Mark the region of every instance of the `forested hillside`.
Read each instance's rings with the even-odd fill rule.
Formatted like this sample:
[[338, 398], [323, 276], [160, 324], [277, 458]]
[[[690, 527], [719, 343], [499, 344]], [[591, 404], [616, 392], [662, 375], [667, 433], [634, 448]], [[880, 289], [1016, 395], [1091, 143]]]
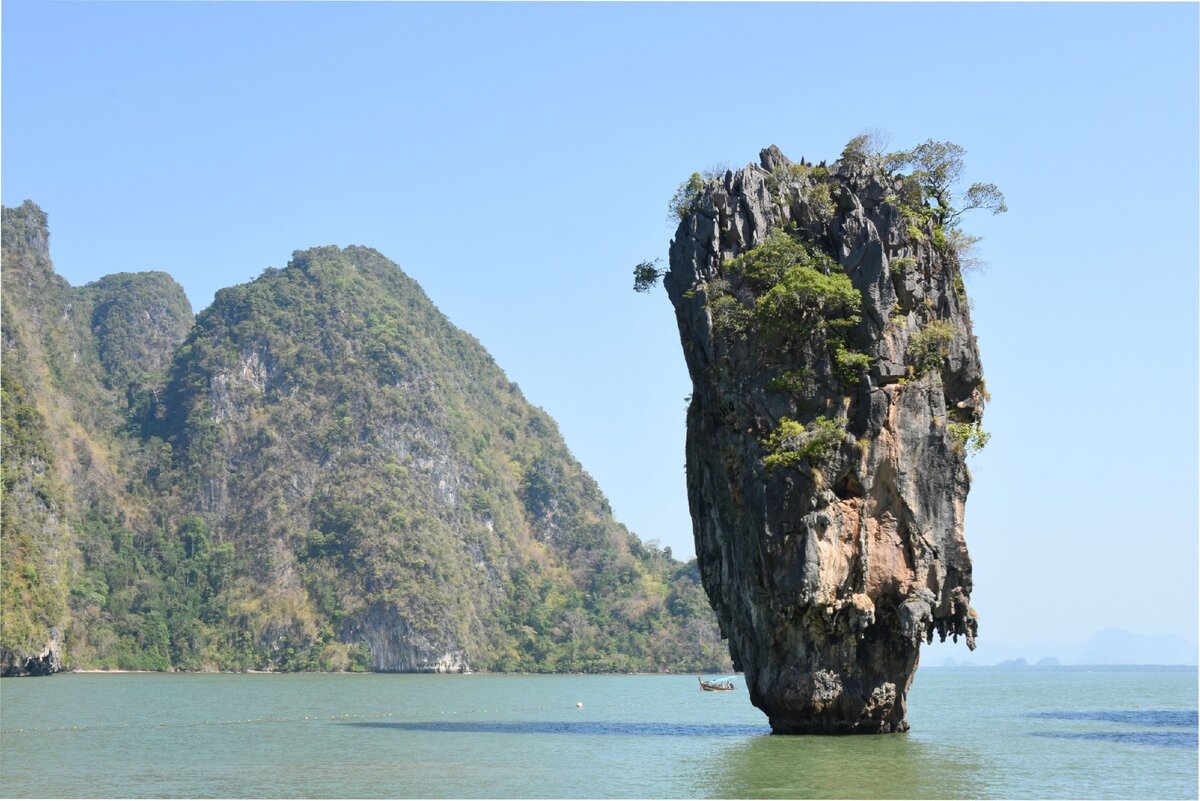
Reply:
[[729, 665], [694, 564], [679, 564], [617, 524], [601, 491], [571, 455], [550, 417], [526, 401], [478, 342], [452, 325], [397, 266], [367, 247], [298, 251], [285, 270], [267, 269], [256, 281], [224, 290], [194, 321], [182, 289], [163, 273], [118, 274], [76, 289], [52, 273], [44, 213], [28, 203], [4, 212], [4, 450], [3, 611], [0, 640], [6, 672], [38, 672], [40, 665], [165, 669], [642, 671], [724, 669]]
[[29, 201], [20, 208], [3, 210], [2, 370], [3, 398], [3, 530], [0, 542], [0, 666], [6, 672], [52, 672], [85, 631], [96, 642], [114, 638], [108, 650], [122, 652], [118, 630], [135, 623], [117, 613], [100, 614], [97, 599], [110, 594], [91, 566], [90, 532], [97, 520], [116, 520], [132, 529], [145, 530], [152, 501], [144, 496], [138, 478], [147, 467], [147, 444], [138, 434], [141, 418], [163, 413], [147, 400], [161, 391], [165, 365], [193, 322], [190, 305], [181, 287], [164, 273], [111, 276], [83, 287], [72, 287], [54, 272], [50, 261], [46, 215]]

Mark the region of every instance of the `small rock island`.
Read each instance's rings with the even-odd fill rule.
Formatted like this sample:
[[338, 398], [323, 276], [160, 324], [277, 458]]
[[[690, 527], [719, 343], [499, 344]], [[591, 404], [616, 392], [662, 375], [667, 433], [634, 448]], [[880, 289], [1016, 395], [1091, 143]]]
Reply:
[[[973, 649], [978, 623], [971, 607], [972, 567], [963, 535], [964, 505], [971, 482], [965, 456], [987, 442], [980, 424], [987, 395], [961, 271], [971, 240], [957, 229], [958, 213], [971, 208], [1006, 210], [995, 186], [976, 184], [954, 205], [948, 189], [961, 167], [961, 147], [931, 141], [915, 150], [886, 157], [867, 151], [861, 137], [831, 166], [792, 162], [773, 146], [762, 151], [759, 164], [721, 174], [693, 175], [672, 203], [680, 220], [664, 276], [694, 387], [687, 418], [687, 483], [700, 571], [736, 668], [744, 670], [752, 701], [769, 716], [773, 733], [879, 733], [907, 731], [906, 700], [922, 640], [962, 636]], [[640, 265], [642, 285], [658, 276], [650, 265]]]

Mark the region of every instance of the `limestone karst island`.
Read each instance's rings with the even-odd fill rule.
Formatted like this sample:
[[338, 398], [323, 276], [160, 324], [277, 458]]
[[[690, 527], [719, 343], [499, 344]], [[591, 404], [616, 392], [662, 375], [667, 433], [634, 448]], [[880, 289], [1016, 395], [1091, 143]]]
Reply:
[[[688, 491], [701, 576], [737, 669], [743, 670], [752, 699], [779, 733], [904, 732], [906, 700], [922, 640], [962, 636], [973, 649], [978, 623], [970, 607], [971, 565], [963, 535], [963, 512], [970, 481], [965, 455], [987, 442], [981, 421], [986, 394], [959, 258], [971, 245], [957, 227], [958, 214], [973, 208], [1005, 211], [1002, 194], [992, 185], [974, 184], [955, 208], [948, 187], [961, 169], [961, 147], [932, 140], [906, 153], [881, 154], [867, 135], [854, 140], [832, 167], [791, 161], [773, 146], [762, 151], [757, 165], [706, 177], [697, 175], [675, 197], [679, 224], [664, 277], [694, 388], [687, 416]], [[654, 262], [635, 268], [635, 288], [646, 290], [661, 276]]]
[[923, 639], [977, 634], [962, 516], [970, 481], [965, 456], [987, 440], [980, 426], [985, 390], [960, 268], [971, 241], [956, 226], [962, 210], [1004, 208], [996, 187], [975, 184], [963, 199], [948, 194], [961, 166], [961, 148], [932, 141], [905, 153], [882, 154], [861, 137], [832, 165], [792, 162], [772, 146], [746, 169], [692, 177], [671, 203], [679, 222], [666, 270], [649, 261], [636, 270], [636, 289], [664, 280], [694, 387], [687, 415], [687, 483], [698, 557], [684, 564], [617, 523], [600, 489], [574, 460], [549, 416], [529, 404], [477, 341], [452, 325], [397, 266], [369, 247], [297, 251], [287, 266], [218, 293], [213, 305], [195, 317], [180, 286], [165, 273], [121, 273], [73, 288], [51, 267], [48, 217], [32, 202], [3, 211], [3, 608], [0, 659], [6, 677], [85, 668], [168, 671], [641, 672], [727, 673], [741, 670], [751, 698], [778, 733], [903, 732], [907, 696]]

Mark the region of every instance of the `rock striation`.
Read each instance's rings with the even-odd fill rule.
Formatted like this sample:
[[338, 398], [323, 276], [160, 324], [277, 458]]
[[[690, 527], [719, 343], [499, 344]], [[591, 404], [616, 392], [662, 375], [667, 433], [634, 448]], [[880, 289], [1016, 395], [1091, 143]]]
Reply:
[[971, 484], [964, 453], [978, 435], [986, 391], [952, 232], [905, 178], [848, 158], [827, 167], [792, 162], [773, 146], [761, 152], [759, 164], [709, 179], [683, 210], [664, 281], [677, 316], [683, 350], [694, 386], [687, 419], [687, 466], [689, 498], [701, 576], [736, 667], [744, 670], [752, 701], [768, 715], [775, 733], [871, 733], [905, 731], [906, 696], [917, 665], [920, 641], [962, 635], [973, 649], [978, 623], [970, 607], [971, 565], [963, 535], [964, 504]]

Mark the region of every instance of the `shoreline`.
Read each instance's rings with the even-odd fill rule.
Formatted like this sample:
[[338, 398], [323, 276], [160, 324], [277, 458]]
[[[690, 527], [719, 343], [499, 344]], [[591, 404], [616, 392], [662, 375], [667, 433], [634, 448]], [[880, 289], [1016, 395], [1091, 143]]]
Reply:
[[339, 673], [350, 673], [350, 671], [274, 671], [254, 670], [250, 669], [241, 671], [197, 670], [165, 670], [121, 669], [89, 668], [70, 669], [57, 672], [63, 674], [172, 674], [205, 675], [210, 674], [215, 675], [222, 674], [233, 675], [251, 673], [261, 674], [308, 673], [327, 673], [331, 675]]
[[[617, 673], [549, 672], [506, 672], [474, 671], [466, 673], [411, 672], [391, 671], [283, 671], [250, 669], [242, 670], [166, 670], [80, 668], [55, 672], [51, 675], [80, 674], [84, 675], [125, 674], [184, 675], [356, 675], [366, 676], [383, 675], [428, 676], [636, 676], [691, 677], [709, 675], [695, 672], [639, 672]], [[1200, 667], [1186, 664], [1097, 664], [1091, 665], [1026, 666], [974, 665], [937, 665], [921, 666], [920, 669], [936, 671], [1075, 672], [1133, 672], [1137, 671], [1166, 672], [1199, 671]], [[744, 673], [722, 673], [744, 677]], [[12, 676], [11, 678], [27, 678], [27, 676]]]
[[[85, 674], [92, 675], [114, 674], [193, 675], [350, 675], [467, 676], [665, 676], [692, 677], [717, 674], [713, 672], [703, 673], [690, 672], [619, 672], [597, 673], [573, 672], [500, 672], [486, 671], [454, 672], [419, 671], [325, 671], [315, 670], [291, 671], [246, 669], [242, 670], [185, 670], [181, 669], [161, 670], [85, 668], [57, 671], [51, 675]], [[719, 675], [745, 675], [740, 672], [726, 672]], [[20, 679], [25, 676], [13, 676]]]

